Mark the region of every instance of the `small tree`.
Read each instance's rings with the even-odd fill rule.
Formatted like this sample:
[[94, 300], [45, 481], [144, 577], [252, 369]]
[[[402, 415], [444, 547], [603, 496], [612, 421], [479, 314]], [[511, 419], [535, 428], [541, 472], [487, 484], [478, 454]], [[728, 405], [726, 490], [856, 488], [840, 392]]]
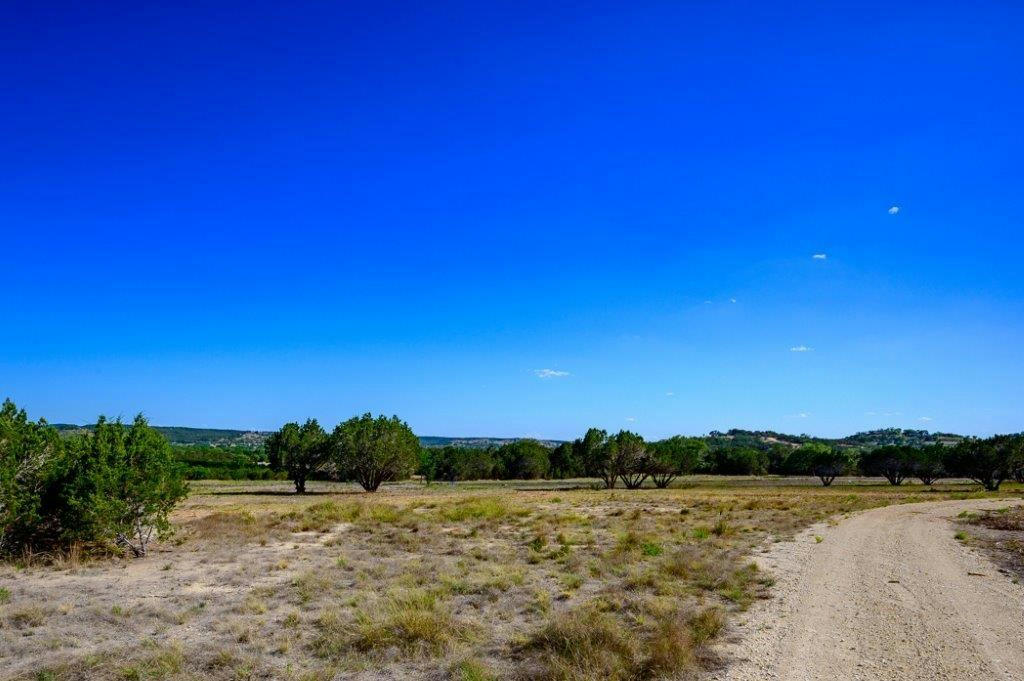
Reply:
[[348, 478], [356, 481], [368, 492], [375, 492], [381, 483], [406, 477], [416, 464], [419, 441], [408, 425], [395, 416], [388, 418], [382, 415], [376, 418], [367, 413], [360, 417], [355, 417], [337, 426], [332, 436], [333, 451], [339, 470]]
[[506, 444], [499, 448], [496, 453], [502, 469], [502, 479], [534, 479], [547, 477], [549, 469], [549, 449], [536, 440], [527, 438]]
[[576, 459], [575, 450], [573, 443], [567, 442], [563, 442], [550, 451], [549, 458], [550, 463], [549, 472], [552, 477], [559, 479], [563, 479], [569, 477], [575, 477], [581, 473], [580, 462]]
[[476, 480], [491, 477], [493, 466], [492, 453], [490, 449], [450, 446], [426, 449], [427, 461], [424, 474], [431, 480], [445, 480], [451, 482], [459, 480]]
[[912, 453], [912, 467], [915, 475], [924, 485], [931, 485], [937, 480], [945, 475], [944, 460], [946, 453], [946, 447], [941, 444], [935, 444], [916, 449]]
[[[604, 477], [606, 468], [604, 444], [607, 440], [607, 432], [597, 428], [589, 428], [583, 438], [576, 439], [573, 443], [573, 456], [582, 468], [583, 475], [589, 477]], [[606, 486], [613, 487], [617, 478], [617, 473], [611, 481], [611, 486], [606, 479]]]
[[876, 448], [862, 455], [860, 465], [863, 472], [868, 475], [883, 476], [893, 486], [900, 486], [905, 478], [913, 474], [915, 470], [915, 452], [910, 446], [888, 445]]
[[643, 438], [637, 434], [623, 430], [610, 438], [606, 444], [608, 451], [609, 467], [616, 472], [627, 489], [636, 489], [640, 488], [651, 472], [650, 461]]
[[306, 493], [306, 481], [325, 466], [330, 459], [332, 452], [331, 444], [326, 433], [315, 419], [309, 419], [301, 426], [294, 422], [288, 423], [268, 438], [267, 443], [268, 458], [273, 468], [286, 471], [290, 479], [294, 482], [296, 493], [301, 494]]
[[812, 457], [811, 466], [813, 474], [818, 477], [824, 486], [830, 486], [836, 477], [844, 472], [850, 466], [850, 456], [842, 450], [829, 448], [815, 452]]
[[981, 484], [986, 490], [997, 491], [1004, 480], [1009, 479], [1019, 467], [1024, 456], [1022, 452], [1024, 439], [1021, 435], [1000, 435], [985, 439], [969, 438], [946, 450], [945, 468], [952, 475], [967, 477]]
[[652, 443], [647, 447], [651, 458], [650, 463], [651, 477], [658, 488], [665, 488], [679, 475], [687, 475], [698, 469], [703, 463], [708, 449], [706, 442], [698, 438], [689, 438], [681, 436], [674, 436], [667, 439]]

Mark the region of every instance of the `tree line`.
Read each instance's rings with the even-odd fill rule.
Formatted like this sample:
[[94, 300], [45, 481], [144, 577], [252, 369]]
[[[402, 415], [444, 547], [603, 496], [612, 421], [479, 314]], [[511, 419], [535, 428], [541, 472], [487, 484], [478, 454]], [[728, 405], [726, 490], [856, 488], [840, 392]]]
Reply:
[[[925, 446], [889, 445], [865, 451], [810, 441], [799, 446], [777, 443], [764, 447], [727, 444], [727, 440], [677, 436], [651, 442], [626, 429], [613, 434], [591, 427], [582, 437], [550, 448], [535, 440], [521, 439], [496, 448], [423, 447], [408, 425], [397, 417], [373, 416], [368, 413], [340, 423], [328, 434], [315, 419], [287, 424], [269, 437], [259, 476], [291, 479], [297, 493], [304, 493], [309, 479], [353, 481], [371, 493], [387, 482], [405, 479], [417, 472], [429, 480], [597, 478], [605, 488], [668, 487], [676, 477], [693, 473], [813, 475], [829, 486], [839, 474], [881, 475], [895, 486], [914, 476], [927, 485], [945, 477], [970, 478], [992, 491], [1012, 477], [1024, 483], [1024, 434], [964, 439], [953, 446], [938, 444]], [[150, 539], [169, 529], [168, 514], [187, 493], [186, 466], [163, 436], [138, 415], [131, 424], [99, 418], [94, 427], [64, 438], [43, 419], [33, 422], [8, 399], [0, 409], [0, 555], [56, 549], [76, 544], [101, 545], [144, 556]], [[191, 452], [208, 458], [211, 452]]]
[[911, 477], [929, 485], [942, 478], [970, 478], [990, 490], [997, 490], [1003, 481], [1013, 478], [1024, 483], [1024, 435], [1002, 435], [989, 438], [965, 438], [953, 446], [934, 444], [924, 446], [890, 445], [864, 450], [810, 442], [797, 446], [777, 443], [759, 448], [745, 443], [730, 447], [716, 438], [711, 446], [705, 438], [676, 436], [650, 443], [629, 430], [610, 435], [606, 431], [591, 427], [582, 438], [550, 448], [535, 440], [525, 439], [489, 449], [448, 446], [423, 449], [417, 471], [428, 479], [449, 481], [479, 479], [599, 478], [607, 488], [638, 488], [649, 480], [657, 487], [667, 487], [677, 476], [690, 474], [816, 476], [827, 487], [840, 475], [884, 476], [894, 486]]

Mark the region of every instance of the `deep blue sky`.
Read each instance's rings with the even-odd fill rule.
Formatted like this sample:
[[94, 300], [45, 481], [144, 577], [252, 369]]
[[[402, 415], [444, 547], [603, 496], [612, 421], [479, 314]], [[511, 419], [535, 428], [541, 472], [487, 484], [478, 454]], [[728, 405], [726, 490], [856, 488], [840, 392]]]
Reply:
[[0, 26], [0, 392], [51, 421], [77, 422], [143, 410], [156, 424], [268, 428], [313, 415], [329, 425], [361, 411], [398, 413], [421, 434], [572, 437], [591, 425], [632, 428], [650, 437], [738, 426], [831, 435], [890, 425], [976, 433], [1024, 429], [1024, 6], [1016, 2], [826, 3], [375, 2], [241, 3], [7, 3]]

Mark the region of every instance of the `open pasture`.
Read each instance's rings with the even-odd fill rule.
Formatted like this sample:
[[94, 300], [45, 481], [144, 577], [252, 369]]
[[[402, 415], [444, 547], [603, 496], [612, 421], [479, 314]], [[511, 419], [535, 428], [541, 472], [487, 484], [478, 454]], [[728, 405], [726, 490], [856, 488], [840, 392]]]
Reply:
[[[773, 578], [752, 565], [752, 555], [814, 523], [862, 509], [896, 503], [991, 495], [970, 484], [920, 485], [837, 484], [827, 488], [790, 479], [683, 478], [670, 490], [596, 490], [586, 481], [385, 485], [374, 495], [343, 484], [310, 482], [310, 494], [294, 495], [287, 482], [199, 482], [172, 517], [176, 532], [142, 560], [86, 559], [70, 554], [50, 563], [40, 558], [0, 567], [0, 670], [11, 679], [488, 679], [492, 678], [579, 679], [709, 678], [729, 662], [716, 652], [716, 643], [729, 635], [729, 618], [771, 592]], [[1020, 496], [1021, 486], [1007, 484], [999, 495]]]

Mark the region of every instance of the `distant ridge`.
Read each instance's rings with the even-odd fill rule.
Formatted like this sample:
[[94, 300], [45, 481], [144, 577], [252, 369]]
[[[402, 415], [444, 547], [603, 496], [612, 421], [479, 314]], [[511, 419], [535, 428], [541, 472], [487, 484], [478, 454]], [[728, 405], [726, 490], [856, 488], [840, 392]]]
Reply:
[[[805, 434], [794, 435], [768, 431], [754, 431], [733, 429], [726, 432], [714, 431], [702, 436], [711, 445], [749, 446], [767, 448], [777, 444], [794, 447], [806, 442], [817, 442], [840, 447], [870, 448], [890, 444], [921, 446], [937, 443], [953, 444], [963, 439], [963, 435], [910, 429], [888, 428], [861, 432], [841, 438], [821, 438]], [[255, 448], [261, 447], [272, 431], [197, 428], [174, 426], [154, 426], [174, 445], [204, 445]], [[526, 438], [516, 437], [471, 437], [419, 436], [421, 446], [429, 447], [456, 446], [474, 448], [497, 447]], [[56, 429], [67, 435], [89, 429], [91, 426], [67, 424], [52, 424]], [[540, 443], [553, 448], [564, 440], [539, 439]]]

